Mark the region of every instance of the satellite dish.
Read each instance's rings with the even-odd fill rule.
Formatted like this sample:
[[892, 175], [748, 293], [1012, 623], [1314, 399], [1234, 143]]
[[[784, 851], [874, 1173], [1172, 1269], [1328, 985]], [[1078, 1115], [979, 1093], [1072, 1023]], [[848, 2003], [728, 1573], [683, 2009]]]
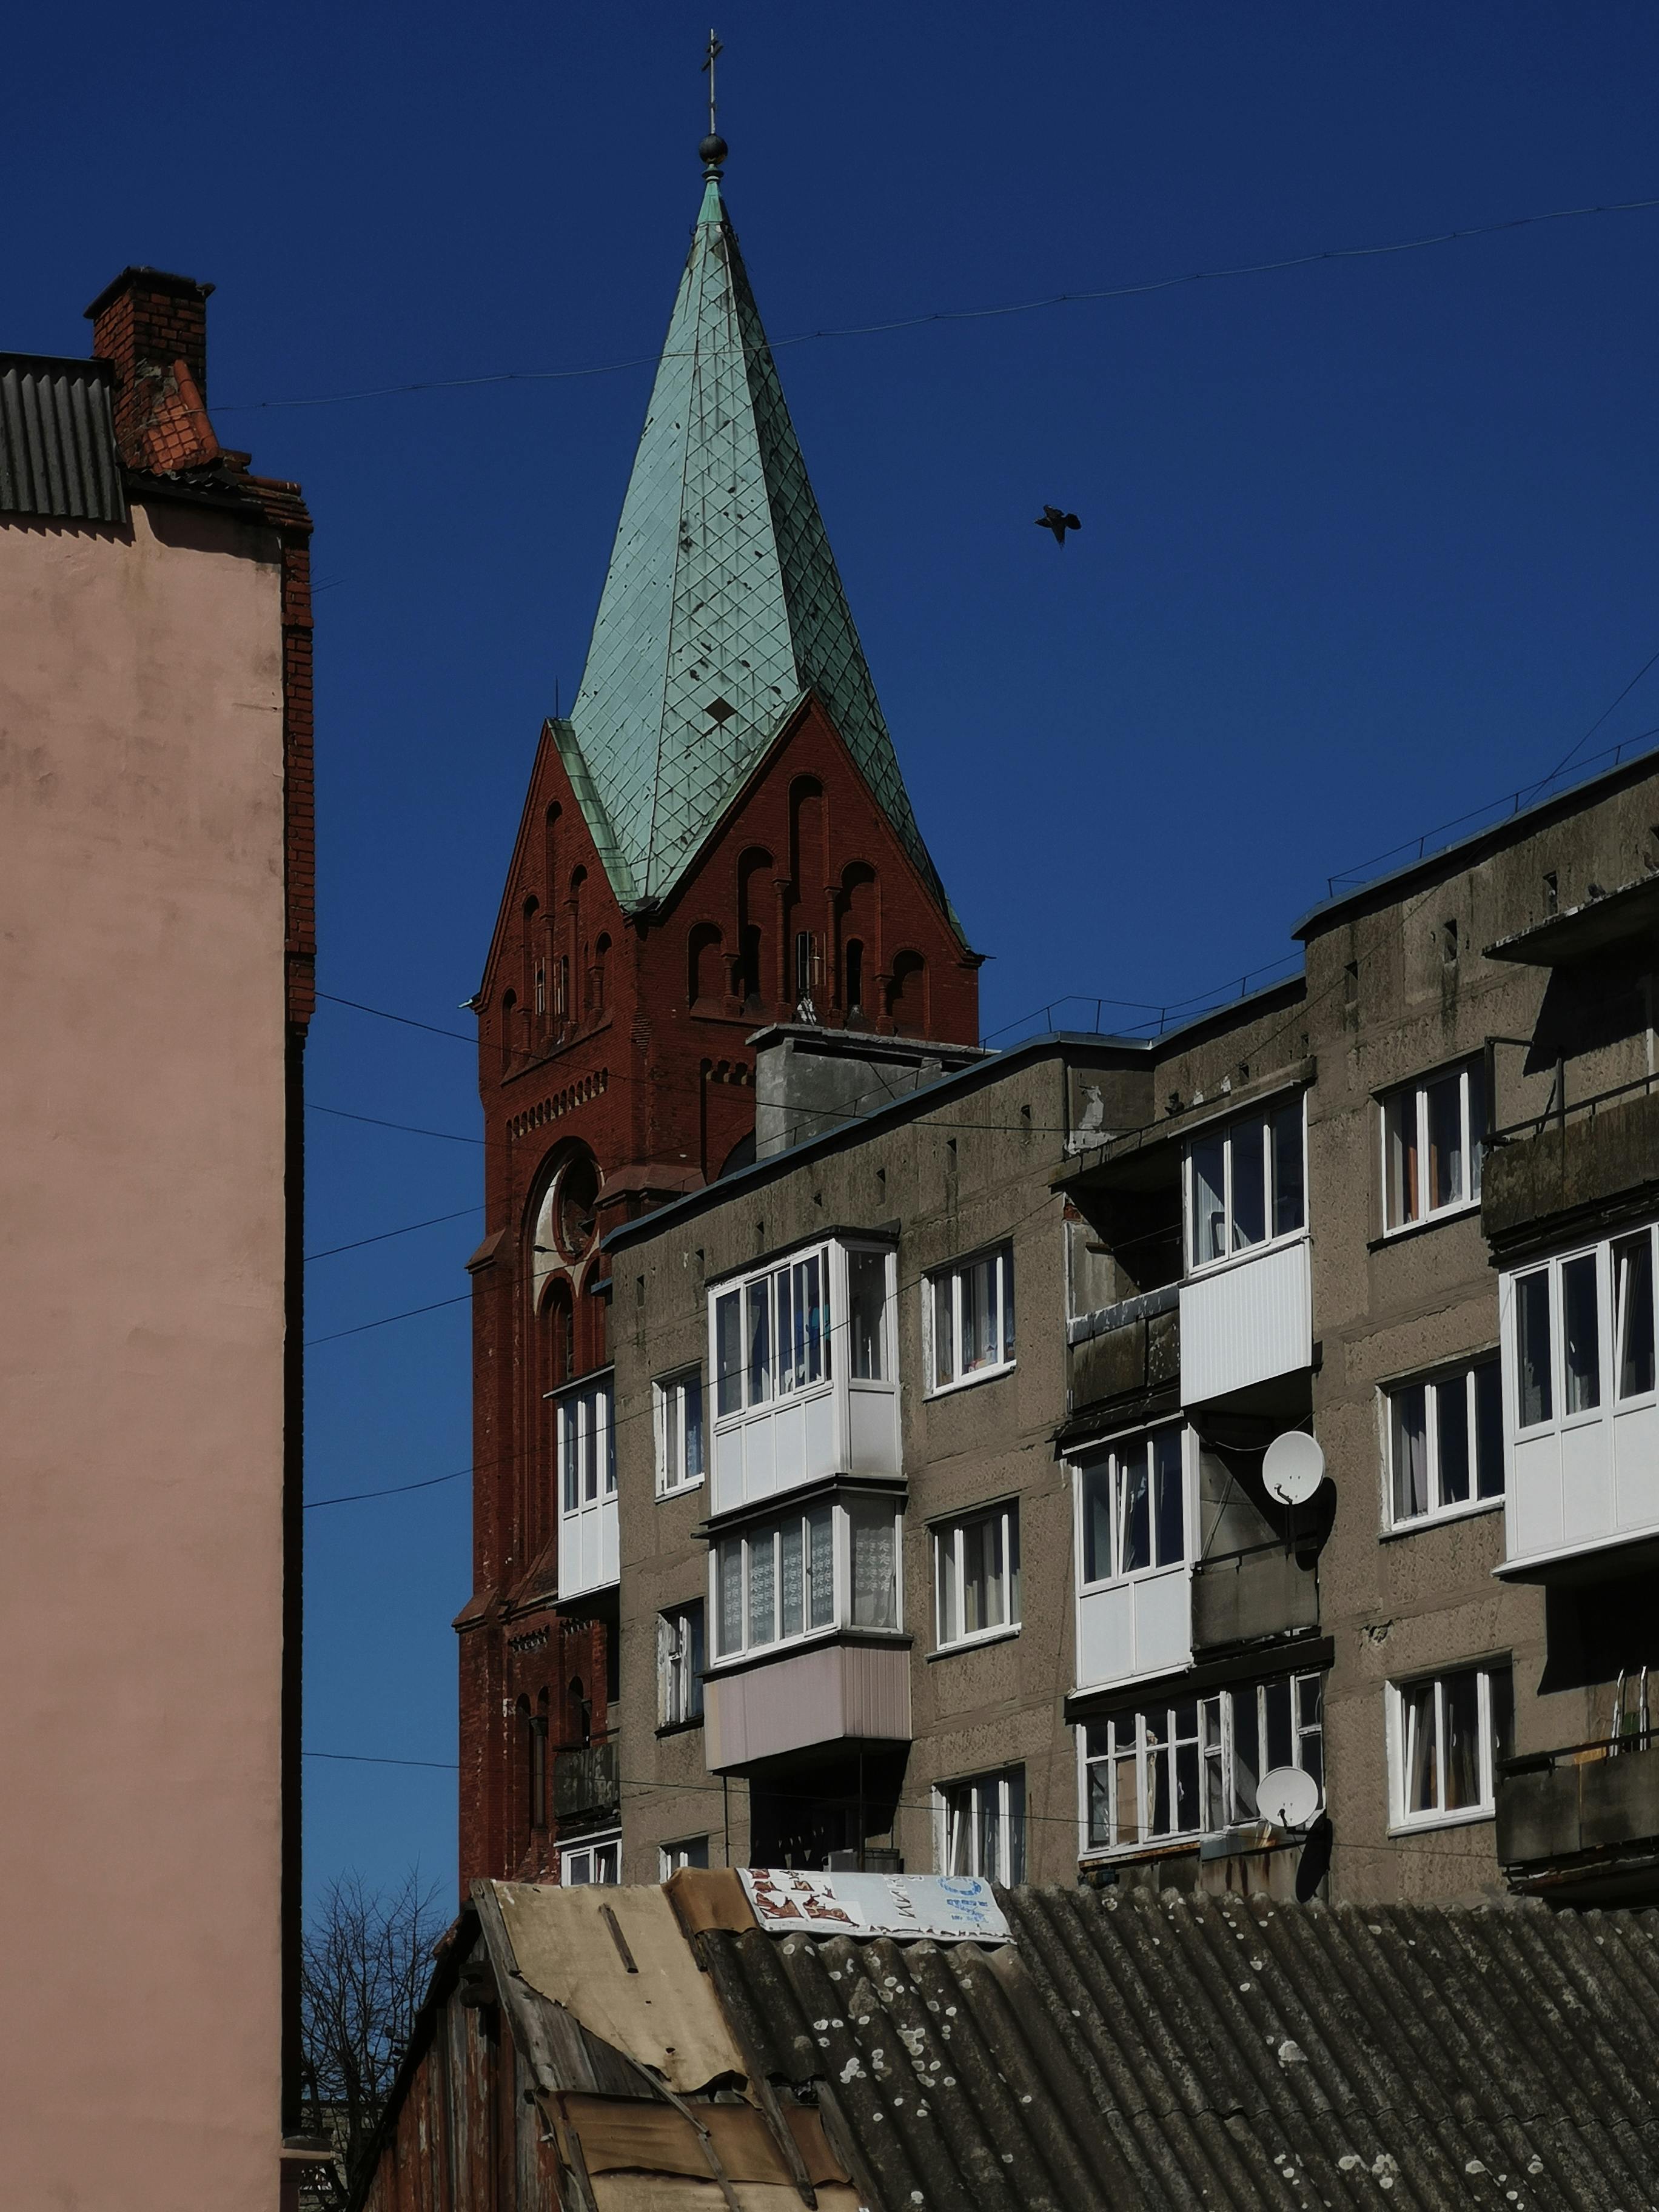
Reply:
[[1318, 1489], [1325, 1474], [1325, 1460], [1322, 1448], [1313, 1435], [1296, 1429], [1279, 1435], [1266, 1449], [1262, 1473], [1263, 1486], [1268, 1495], [1281, 1504], [1294, 1505], [1307, 1502]]
[[1314, 1820], [1320, 1809], [1321, 1792], [1317, 1782], [1306, 1771], [1293, 1766], [1279, 1766], [1262, 1776], [1257, 1785], [1256, 1800], [1259, 1814], [1276, 1828], [1303, 1829]]

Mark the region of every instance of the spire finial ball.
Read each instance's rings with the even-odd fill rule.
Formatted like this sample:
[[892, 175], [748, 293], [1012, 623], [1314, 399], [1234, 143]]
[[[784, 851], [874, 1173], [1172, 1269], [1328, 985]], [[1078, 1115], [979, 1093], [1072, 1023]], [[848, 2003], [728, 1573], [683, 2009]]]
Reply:
[[700, 159], [707, 169], [720, 164], [727, 158], [729, 149], [724, 138], [712, 132], [701, 142], [698, 151]]

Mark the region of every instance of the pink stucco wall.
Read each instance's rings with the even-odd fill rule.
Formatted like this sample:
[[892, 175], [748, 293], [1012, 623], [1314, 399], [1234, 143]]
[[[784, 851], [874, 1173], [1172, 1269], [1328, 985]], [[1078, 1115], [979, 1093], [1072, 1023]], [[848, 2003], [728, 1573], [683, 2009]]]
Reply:
[[0, 520], [0, 1893], [6, 1912], [0, 2051], [0, 2197], [9, 2205], [87, 2212], [270, 2211], [277, 2201], [279, 2013], [278, 1904], [283, 1173], [283, 767], [278, 580], [274, 539], [248, 523], [156, 501], [135, 511], [131, 536]]

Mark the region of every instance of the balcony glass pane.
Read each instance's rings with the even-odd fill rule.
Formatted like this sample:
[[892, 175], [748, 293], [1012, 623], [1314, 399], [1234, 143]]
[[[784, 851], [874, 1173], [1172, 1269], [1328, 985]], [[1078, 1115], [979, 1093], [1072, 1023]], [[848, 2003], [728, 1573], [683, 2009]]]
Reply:
[[769, 1278], [750, 1285], [747, 1294], [748, 1320], [748, 1402], [752, 1405], [766, 1402], [771, 1395], [770, 1308], [771, 1304], [771, 1285]]
[[1153, 1469], [1153, 1510], [1156, 1563], [1161, 1566], [1175, 1564], [1186, 1557], [1183, 1468], [1182, 1438], [1179, 1431], [1164, 1431], [1152, 1440]]
[[813, 1508], [808, 1516], [808, 1562], [810, 1599], [810, 1625], [814, 1628], [830, 1625], [835, 1617], [834, 1548], [832, 1509], [827, 1504]]
[[749, 1645], [753, 1647], [769, 1644], [776, 1639], [775, 1536], [769, 1529], [752, 1533], [747, 1540], [748, 1571]]
[[1002, 1854], [1000, 1848], [1002, 1811], [1000, 1787], [994, 1781], [988, 1781], [974, 1790], [975, 1820], [977, 1830], [975, 1871], [992, 1880], [1002, 1876]]
[[[1087, 1765], [1088, 1811], [1088, 1844], [1092, 1847], [1109, 1847], [1114, 1840], [1110, 1820], [1110, 1794], [1114, 1766], [1109, 1759], [1101, 1759]], [[1090, 1747], [1092, 1753], [1096, 1731], [1090, 1730]]]
[[990, 1524], [983, 1520], [965, 1525], [961, 1533], [963, 1567], [963, 1603], [964, 1633], [975, 1634], [989, 1626], [993, 1598], [988, 1540]]
[[1451, 1073], [1425, 1086], [1428, 1158], [1428, 1204], [1431, 1211], [1461, 1202], [1465, 1194], [1462, 1074]]
[[1444, 1685], [1445, 1748], [1445, 1810], [1456, 1810], [1477, 1806], [1482, 1800], [1480, 1730], [1480, 1674], [1474, 1669], [1447, 1677]]
[[851, 1345], [850, 1371], [854, 1380], [884, 1380], [883, 1322], [886, 1292], [887, 1260], [885, 1253], [854, 1249], [848, 1253], [848, 1296]]
[[1290, 1234], [1305, 1226], [1304, 1165], [1304, 1103], [1299, 1097], [1294, 1103], [1282, 1108], [1273, 1116], [1270, 1124], [1272, 1158], [1273, 1205], [1273, 1234], [1276, 1237]]
[[994, 1256], [973, 1262], [961, 1272], [962, 1371], [964, 1375], [999, 1362], [999, 1317], [996, 1303], [998, 1262]]
[[780, 1586], [781, 1632], [785, 1638], [802, 1633], [805, 1626], [805, 1579], [803, 1522], [793, 1516], [784, 1523], [781, 1532]]
[[1232, 1692], [1233, 1775], [1236, 1817], [1243, 1821], [1257, 1817], [1256, 1787], [1264, 1767], [1261, 1754], [1259, 1735], [1259, 1691], [1255, 1686]]
[[1191, 1264], [1200, 1267], [1224, 1256], [1227, 1249], [1224, 1189], [1224, 1140], [1218, 1135], [1196, 1141], [1191, 1150]]
[[1401, 1226], [1419, 1218], [1419, 1199], [1417, 1128], [1417, 1094], [1414, 1090], [1395, 1093], [1384, 1105], [1385, 1194], [1386, 1225], [1390, 1228]]
[[1516, 1285], [1518, 1390], [1517, 1422], [1522, 1429], [1553, 1419], [1553, 1401], [1549, 1279], [1547, 1270], [1520, 1278]]
[[1655, 1389], [1656, 1371], [1655, 1311], [1651, 1233], [1646, 1231], [1613, 1244], [1613, 1254], [1618, 1332], [1618, 1396], [1622, 1399], [1643, 1395]]
[[567, 1514], [578, 1510], [580, 1499], [576, 1418], [574, 1406], [568, 1402], [560, 1407], [558, 1413], [559, 1447], [562, 1477], [562, 1508]]
[[721, 1540], [716, 1554], [717, 1621], [717, 1650], [724, 1657], [739, 1652], [743, 1646], [743, 1545], [740, 1537], [732, 1536]]
[[1267, 1233], [1266, 1122], [1255, 1120], [1239, 1125], [1231, 1132], [1232, 1175], [1232, 1249], [1237, 1250], [1264, 1242]]
[[1436, 1684], [1428, 1682], [1409, 1686], [1400, 1692], [1400, 1711], [1404, 1770], [1405, 1809], [1410, 1814], [1439, 1810], [1438, 1762], [1437, 1755]]
[[1389, 1401], [1393, 1517], [1397, 1523], [1419, 1516], [1429, 1510], [1426, 1396], [1424, 1386], [1417, 1385], [1394, 1393]]
[[896, 1566], [896, 1519], [892, 1507], [880, 1500], [854, 1499], [848, 1505], [853, 1591], [852, 1620], [858, 1626], [892, 1629], [898, 1626]]
[[740, 1293], [732, 1291], [721, 1295], [715, 1303], [715, 1325], [717, 1372], [717, 1413], [721, 1416], [740, 1411], [743, 1403], [742, 1389], [743, 1349]]
[[1196, 1703], [1188, 1702], [1176, 1709], [1175, 1772], [1176, 1832], [1192, 1832], [1200, 1826], [1200, 1754], [1197, 1732], [1198, 1717]]
[[1081, 1501], [1083, 1572], [1085, 1585], [1108, 1577], [1113, 1571], [1111, 1543], [1111, 1471], [1109, 1464], [1103, 1462], [1085, 1468], [1081, 1477]]
[[1504, 1489], [1504, 1451], [1501, 1401], [1501, 1368], [1498, 1359], [1481, 1362], [1474, 1370], [1475, 1405], [1476, 1495], [1482, 1499], [1501, 1496]]
[[1600, 1344], [1597, 1255], [1589, 1254], [1565, 1263], [1561, 1270], [1565, 1358], [1565, 1411], [1568, 1415], [1595, 1408], [1600, 1403]]
[[1461, 1375], [1436, 1385], [1439, 1500], [1443, 1506], [1466, 1502], [1470, 1495], [1469, 1386], [1468, 1375]]
[[1262, 1694], [1266, 1729], [1265, 1765], [1269, 1770], [1293, 1764], [1293, 1734], [1291, 1718], [1291, 1685], [1288, 1677], [1266, 1684]]
[[1015, 1309], [1012, 1255], [1011, 1249], [1000, 1255], [998, 1262], [1001, 1301], [1002, 1356], [1005, 1361], [1012, 1361], [1015, 1356]]
[[1150, 1498], [1146, 1448], [1137, 1449], [1134, 1457], [1119, 1467], [1118, 1571], [1127, 1574], [1152, 1565]]

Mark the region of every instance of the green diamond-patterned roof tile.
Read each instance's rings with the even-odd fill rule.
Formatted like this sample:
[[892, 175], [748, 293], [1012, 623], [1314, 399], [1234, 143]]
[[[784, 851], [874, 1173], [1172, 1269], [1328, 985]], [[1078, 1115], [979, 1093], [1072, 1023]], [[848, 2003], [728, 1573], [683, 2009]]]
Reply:
[[629, 903], [659, 898], [672, 888], [728, 799], [805, 690], [817, 693], [884, 812], [942, 904], [945, 894], [921, 837], [834, 560], [717, 180], [705, 191], [630, 478], [579, 696], [557, 738], [618, 897]]

